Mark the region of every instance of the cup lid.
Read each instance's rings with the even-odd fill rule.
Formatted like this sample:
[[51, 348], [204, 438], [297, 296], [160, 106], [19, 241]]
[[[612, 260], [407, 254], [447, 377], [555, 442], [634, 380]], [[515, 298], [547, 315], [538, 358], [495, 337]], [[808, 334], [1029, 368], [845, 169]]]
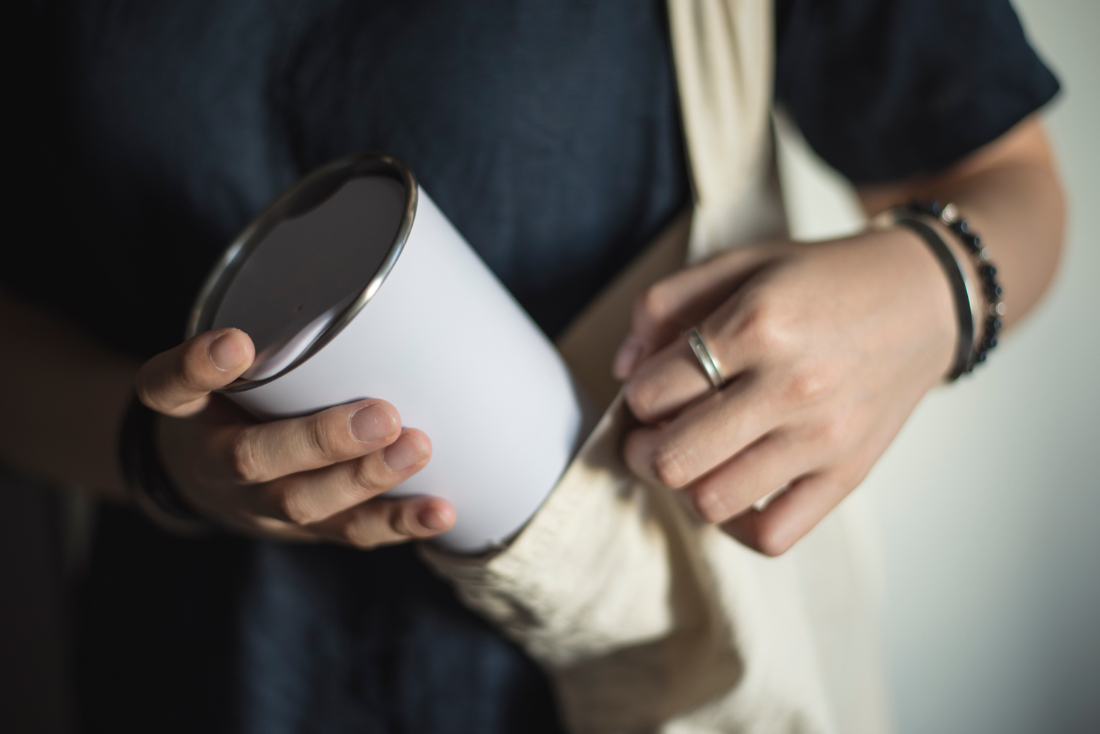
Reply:
[[274, 201], [229, 246], [208, 277], [194, 305], [187, 328], [187, 338], [214, 328], [235, 327], [250, 335], [256, 348], [256, 360], [247, 372], [223, 391], [236, 392], [258, 387], [296, 368], [334, 338], [372, 298], [398, 259], [410, 231], [417, 204], [417, 183], [408, 168], [394, 156], [363, 154], [334, 161], [315, 171]]

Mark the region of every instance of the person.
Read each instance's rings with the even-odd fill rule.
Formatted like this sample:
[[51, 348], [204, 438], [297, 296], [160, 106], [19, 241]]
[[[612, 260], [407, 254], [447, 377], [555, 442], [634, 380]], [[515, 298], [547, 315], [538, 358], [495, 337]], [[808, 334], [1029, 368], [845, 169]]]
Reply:
[[[122, 503], [127, 493], [115, 457], [119, 426], [133, 391], [161, 415], [156, 442], [167, 473], [190, 507], [229, 531], [196, 538], [168, 535], [125, 504], [103, 506], [81, 609], [78, 672], [82, 721], [89, 731], [552, 731], [562, 729], [547, 677], [522, 650], [465, 607], [404, 541], [428, 538], [454, 523], [453, 508], [439, 498], [386, 499], [383, 494], [430, 461], [431, 437], [401, 423], [399, 407], [374, 398], [292, 420], [256, 425], [211, 392], [243, 373], [254, 353], [245, 333], [222, 329], [176, 345], [187, 308], [221, 246], [275, 195], [320, 163], [354, 151], [380, 148], [406, 160], [443, 210], [543, 329], [555, 337], [691, 198], [664, 3], [386, 4], [325, 2], [290, 9], [274, 3], [103, 5], [89, 1], [35, 6], [22, 28], [36, 73], [19, 79], [18, 190], [9, 212], [36, 225], [4, 267], [1, 460], [46, 481], [93, 488]], [[624, 457], [634, 472], [687, 498], [701, 517], [764, 555], [783, 554], [859, 484], [923, 395], [951, 371], [959, 340], [958, 315], [944, 270], [913, 230], [895, 226], [823, 243], [763, 242], [705, 261], [648, 289], [613, 366], [639, 426], [626, 437]], [[777, 2], [775, 93], [817, 152], [856, 184], [868, 214], [911, 199], [951, 201], [994, 250], [1010, 327], [1036, 303], [1054, 275], [1062, 234], [1062, 198], [1037, 111], [1057, 93], [1058, 83], [1029, 46], [1007, 2]], [[697, 326], [723, 385], [717, 391], [681, 333]], [[982, 278], [954, 232], [932, 222], [973, 282]]]

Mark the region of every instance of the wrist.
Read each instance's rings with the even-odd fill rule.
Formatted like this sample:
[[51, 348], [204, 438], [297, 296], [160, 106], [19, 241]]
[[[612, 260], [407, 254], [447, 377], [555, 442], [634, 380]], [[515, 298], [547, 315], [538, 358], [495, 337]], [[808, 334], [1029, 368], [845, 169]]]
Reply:
[[124, 418], [119, 439], [119, 458], [122, 471], [131, 499], [150, 519], [163, 528], [177, 534], [198, 535], [211, 529], [211, 523], [192, 509], [191, 505], [183, 499], [168, 475], [161, 460], [158, 445], [156, 424], [159, 414], [146, 407], [134, 396]]
[[894, 252], [881, 276], [895, 292], [899, 305], [896, 311], [901, 319], [892, 322], [892, 327], [914, 350], [914, 358], [919, 352], [930, 386], [942, 380], [950, 374], [957, 360], [960, 337], [960, 324], [956, 301], [942, 265], [919, 234], [911, 229], [899, 226], [890, 226], [884, 229], [877, 228], [868, 233], [876, 238], [874, 246]]
[[[1003, 327], [1002, 318], [1005, 313], [1005, 305], [997, 269], [993, 264], [990, 249], [972, 229], [953, 203], [930, 202], [912, 202], [894, 211], [901, 211], [903, 216], [918, 216], [931, 223], [932, 227], [947, 228], [948, 236], [944, 237], [934, 229], [926, 229], [933, 248], [941, 251], [945, 269], [954, 280], [960, 273], [967, 286], [967, 292], [974, 328], [974, 339], [968, 344], [960, 344], [960, 350], [970, 347], [964, 371], [968, 374], [978, 365], [986, 361], [989, 351], [997, 346], [999, 333]], [[967, 272], [977, 276], [968, 281]], [[954, 254], [961, 249], [963, 253], [961, 258]]]
[[988, 303], [981, 289], [978, 285], [981, 281], [977, 267], [969, 254], [952, 231], [938, 219], [931, 217], [924, 217], [926, 222], [940, 237], [950, 250], [970, 287], [971, 310], [975, 323], [974, 334], [971, 340], [971, 349], [975, 349], [981, 338], [980, 317], [988, 309]]
[[996, 278], [996, 269], [991, 263], [988, 249], [983, 246], [979, 237], [971, 231], [953, 204], [943, 205], [936, 202], [914, 202], [907, 205], [896, 207], [876, 217], [872, 224], [879, 229], [894, 228], [910, 231], [920, 239], [938, 262], [950, 289], [957, 321], [955, 353], [945, 379], [950, 382], [972, 371], [976, 365], [985, 361], [988, 351], [996, 346], [1001, 323], [999, 316], [1004, 312], [1000, 286]]

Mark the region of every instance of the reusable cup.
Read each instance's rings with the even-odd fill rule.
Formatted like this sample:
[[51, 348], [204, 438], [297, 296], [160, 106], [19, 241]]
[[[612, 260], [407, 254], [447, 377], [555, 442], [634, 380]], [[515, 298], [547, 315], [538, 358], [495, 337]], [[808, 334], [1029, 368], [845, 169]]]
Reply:
[[200, 292], [189, 320], [188, 337], [214, 328], [237, 327], [252, 337], [258, 357], [248, 373], [221, 392], [261, 420], [298, 416], [363, 398], [382, 398], [396, 406], [405, 425], [423, 430], [433, 442], [433, 455], [426, 468], [384, 496], [435, 495], [451, 500], [457, 512], [456, 525], [437, 541], [456, 552], [480, 552], [509, 538], [532, 516], [557, 481], [584, 435], [584, 400], [557, 351], [420, 187], [405, 164], [387, 155], [363, 154], [335, 161], [308, 175], [264, 210], [225, 251]]

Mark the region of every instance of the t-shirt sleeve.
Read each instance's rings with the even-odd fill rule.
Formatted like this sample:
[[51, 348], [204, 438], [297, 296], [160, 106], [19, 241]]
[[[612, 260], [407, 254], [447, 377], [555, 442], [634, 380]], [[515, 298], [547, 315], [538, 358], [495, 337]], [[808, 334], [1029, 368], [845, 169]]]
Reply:
[[822, 158], [856, 184], [893, 181], [945, 167], [995, 139], [1052, 99], [1059, 90], [1059, 82], [1029, 44], [1018, 17], [1007, 0], [780, 0], [777, 10], [776, 100], [795, 120], [810, 145]]

